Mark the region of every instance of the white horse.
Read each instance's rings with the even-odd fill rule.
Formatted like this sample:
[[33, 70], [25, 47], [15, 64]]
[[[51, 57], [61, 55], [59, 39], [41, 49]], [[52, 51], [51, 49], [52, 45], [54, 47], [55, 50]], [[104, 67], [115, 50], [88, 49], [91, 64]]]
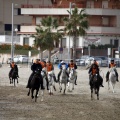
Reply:
[[108, 91], [110, 88], [110, 84], [113, 92], [114, 94], [115, 91], [114, 90], [116, 82], [117, 77], [116, 76], [115, 72], [116, 68], [114, 67], [112, 67], [111, 69], [110, 67], [109, 74], [108, 87]]
[[63, 67], [61, 71], [61, 73], [59, 83], [59, 88], [61, 93], [62, 89], [62, 85], [64, 84], [64, 89], [63, 93], [65, 94], [67, 82], [68, 77], [66, 73], [67, 72], [65, 67]]
[[51, 72], [48, 72], [48, 76], [49, 88], [49, 94], [52, 95], [53, 95], [53, 88], [56, 92], [55, 84], [55, 80], [54, 79], [55, 75], [53, 71], [49, 71]]
[[[74, 68], [71, 68], [69, 75], [68, 90], [69, 91], [75, 90], [74, 89], [75, 80], [77, 79], [77, 73]], [[72, 90], [71, 88], [72, 86]]]
[[42, 70], [41, 73], [41, 74], [43, 78], [43, 85], [45, 89], [46, 86], [46, 71]]

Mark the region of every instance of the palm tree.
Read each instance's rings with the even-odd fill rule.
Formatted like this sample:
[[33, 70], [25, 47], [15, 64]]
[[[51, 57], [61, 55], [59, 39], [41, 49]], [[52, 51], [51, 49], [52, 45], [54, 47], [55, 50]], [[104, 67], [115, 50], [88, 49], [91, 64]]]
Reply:
[[51, 51], [54, 49], [55, 45], [54, 47], [54, 42], [58, 42], [59, 44], [59, 40], [62, 36], [62, 33], [59, 32], [58, 27], [59, 24], [57, 18], [53, 18], [50, 16], [46, 17], [48, 18], [43, 18], [41, 22], [41, 25], [37, 28], [39, 28], [36, 34], [37, 34], [38, 39], [36, 39], [37, 43], [38, 45], [39, 43], [40, 49], [42, 46], [44, 50], [45, 49], [49, 50], [49, 54], [48, 59], [51, 60]]
[[30, 37], [33, 37], [34, 39], [34, 43], [35, 47], [40, 48], [40, 50], [41, 56], [40, 56], [42, 60], [43, 56], [43, 51], [47, 49], [46, 45], [44, 44], [46, 44], [43, 40], [45, 35], [45, 31], [40, 27], [42, 26], [37, 26], [36, 29], [36, 33]]
[[65, 28], [64, 29], [66, 33], [67, 35], [68, 33], [68, 35], [73, 37], [73, 59], [75, 62], [76, 56], [76, 38], [80, 36], [84, 36], [86, 35], [86, 31], [89, 27], [88, 20], [88, 16], [85, 12], [85, 9], [81, 9], [80, 13], [77, 7], [76, 7], [72, 10], [72, 14], [69, 10], [68, 13], [69, 13], [71, 17], [70, 18], [66, 18], [66, 16], [63, 20], [65, 24]]

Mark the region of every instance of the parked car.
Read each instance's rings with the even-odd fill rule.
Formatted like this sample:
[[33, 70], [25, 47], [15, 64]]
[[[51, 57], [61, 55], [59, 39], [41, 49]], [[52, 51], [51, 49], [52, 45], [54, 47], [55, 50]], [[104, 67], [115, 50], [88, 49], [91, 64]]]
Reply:
[[76, 65], [79, 66], [85, 66], [85, 59], [76, 59]]
[[107, 67], [108, 65], [108, 60], [103, 60], [99, 57], [95, 57], [97, 56], [93, 57], [89, 57], [89, 58], [85, 60], [85, 65], [88, 66], [86, 65], [91, 65], [94, 61], [95, 60], [98, 62], [99, 66], [103, 67]]
[[29, 57], [25, 55], [20, 55], [18, 56], [19, 58], [19, 62], [22, 63], [28, 63]]

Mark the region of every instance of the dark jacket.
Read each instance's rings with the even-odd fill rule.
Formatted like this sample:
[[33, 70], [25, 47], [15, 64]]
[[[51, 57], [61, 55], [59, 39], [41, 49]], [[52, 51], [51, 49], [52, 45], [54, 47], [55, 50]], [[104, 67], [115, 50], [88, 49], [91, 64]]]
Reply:
[[33, 63], [31, 67], [31, 69], [34, 73], [38, 68], [41, 72], [42, 70], [42, 65], [40, 64]]

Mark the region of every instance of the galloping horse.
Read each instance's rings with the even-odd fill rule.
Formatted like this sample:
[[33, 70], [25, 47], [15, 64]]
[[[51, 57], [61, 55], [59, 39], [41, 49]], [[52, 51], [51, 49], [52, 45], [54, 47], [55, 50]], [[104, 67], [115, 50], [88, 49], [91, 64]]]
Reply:
[[93, 76], [91, 76], [90, 80], [91, 78], [90, 82], [91, 96], [91, 101], [93, 98], [93, 92], [94, 90], [95, 94], [97, 94], [97, 100], [99, 100], [99, 92], [100, 86], [100, 82], [98, 74], [94, 74]]
[[13, 83], [14, 80], [14, 86], [17, 86], [15, 85], [15, 81], [16, 79], [18, 84], [18, 75], [17, 77], [18, 73], [17, 75], [18, 70], [17, 65], [15, 65], [11, 73], [10, 75], [9, 73], [10, 84]]
[[46, 72], [47, 71], [43, 70], [42, 69], [41, 74], [43, 78], [43, 85], [45, 89], [47, 84], [47, 90], [49, 90], [48, 86], [49, 88], [48, 84], [49, 85]]
[[62, 84], [64, 84], [64, 89], [63, 93], [65, 94], [67, 82], [68, 77], [66, 73], [67, 72], [65, 67], [63, 67], [61, 71], [61, 74], [59, 82], [59, 88], [61, 93], [62, 88]]
[[49, 94], [52, 95], [53, 95], [53, 87], [56, 92], [54, 77], [54, 75], [53, 71], [49, 71], [51, 72], [48, 72], [48, 76], [49, 88]]
[[72, 90], [74, 90], [74, 87], [75, 81], [77, 78], [76, 72], [74, 68], [71, 68], [69, 75], [68, 90], [69, 91], [71, 91], [71, 88], [70, 88], [72, 84]]
[[111, 85], [113, 93], [115, 92], [114, 89], [116, 82], [116, 77], [117, 79], [115, 72], [116, 68], [115, 67], [111, 67], [109, 71], [109, 75], [108, 86], [108, 91], [110, 89], [110, 85]]
[[38, 69], [35, 73], [30, 83], [30, 87], [28, 93], [28, 97], [30, 94], [30, 90], [31, 92], [31, 98], [33, 99], [34, 98], [33, 93], [34, 95], [34, 90], [36, 90], [35, 99], [35, 103], [37, 100], [37, 96], [40, 88], [41, 86], [42, 93], [42, 97], [41, 101], [43, 101], [43, 93], [44, 95], [43, 88], [43, 79], [41, 75], [40, 74], [40, 70]]

